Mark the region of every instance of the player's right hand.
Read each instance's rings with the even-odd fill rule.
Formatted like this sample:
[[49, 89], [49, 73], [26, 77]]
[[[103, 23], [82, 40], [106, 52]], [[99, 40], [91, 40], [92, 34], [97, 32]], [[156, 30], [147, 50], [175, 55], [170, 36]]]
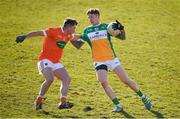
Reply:
[[26, 35], [21, 35], [23, 36], [17, 36], [16, 39], [16, 43], [20, 43], [24, 41], [26, 39]]
[[115, 22], [117, 23], [114, 23], [114, 30], [119, 29], [120, 30], [124, 30], [124, 26], [117, 20]]

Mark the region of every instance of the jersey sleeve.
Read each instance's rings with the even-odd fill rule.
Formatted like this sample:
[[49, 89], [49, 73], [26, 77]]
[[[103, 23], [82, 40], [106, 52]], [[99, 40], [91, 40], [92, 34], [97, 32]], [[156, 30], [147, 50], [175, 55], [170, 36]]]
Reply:
[[109, 24], [105, 23], [104, 24], [106, 28], [107, 28]]
[[44, 32], [46, 32], [46, 36], [50, 38], [54, 38], [55, 34], [54, 29], [53, 28], [49, 28]]
[[69, 36], [69, 41], [74, 41], [74, 34], [73, 34]]
[[81, 41], [86, 41], [87, 42], [88, 41], [88, 37], [85, 30], [84, 31], [81, 35], [80, 37]]
[[47, 36], [46, 30], [42, 30], [44, 36]]

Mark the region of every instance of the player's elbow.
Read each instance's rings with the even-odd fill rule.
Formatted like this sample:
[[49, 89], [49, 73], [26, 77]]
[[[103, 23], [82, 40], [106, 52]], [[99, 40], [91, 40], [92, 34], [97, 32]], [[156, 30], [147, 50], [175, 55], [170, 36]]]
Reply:
[[126, 38], [125, 31], [124, 30], [120, 30], [122, 31], [115, 37], [121, 40], [125, 40]]
[[119, 35], [115, 37], [121, 40], [125, 40], [126, 38], [126, 36], [124, 35]]
[[74, 46], [78, 49], [80, 49], [82, 47], [80, 46]]
[[72, 42], [71, 42], [75, 48], [80, 49], [81, 47], [84, 43], [80, 41], [74, 41]]
[[80, 44], [75, 48], [80, 49], [81, 48], [83, 44]]
[[80, 41], [78, 42], [77, 43], [76, 48], [79, 49], [81, 48], [84, 43]]
[[125, 40], [126, 38], [125, 30], [121, 30], [120, 36], [122, 40]]
[[120, 38], [121, 40], [125, 40], [126, 39], [125, 35]]

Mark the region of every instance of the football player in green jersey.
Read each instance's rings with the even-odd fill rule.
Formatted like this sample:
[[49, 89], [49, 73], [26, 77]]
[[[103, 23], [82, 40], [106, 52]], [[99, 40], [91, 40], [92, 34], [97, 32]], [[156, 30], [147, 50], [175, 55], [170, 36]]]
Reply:
[[[100, 14], [99, 9], [95, 8], [90, 8], [87, 12], [88, 19], [91, 24], [92, 25], [85, 28], [83, 33], [80, 38], [82, 39], [82, 40], [78, 42], [74, 42], [74, 44], [80, 48], [83, 44], [83, 42], [87, 42], [91, 48], [94, 62], [94, 66], [96, 71], [97, 78], [100, 82], [104, 90], [107, 95], [112, 101], [115, 106], [114, 110], [111, 111], [116, 112], [121, 112], [124, 110], [123, 109], [113, 90], [109, 84], [108, 81], [107, 77], [107, 73], [108, 69], [113, 71], [124, 84], [125, 84], [138, 94], [138, 95], [141, 99], [147, 109], [150, 110], [151, 108], [151, 103], [147, 96], [142, 93], [142, 92], [134, 81], [128, 77], [128, 75], [123, 67], [123, 66], [120, 61], [117, 57], [114, 51], [113, 46], [111, 40], [111, 35], [108, 33], [107, 28], [108, 24], [102, 23], [100, 21]], [[125, 33], [124, 26], [119, 22], [117, 20], [113, 27], [116, 29], [120, 30], [120, 34], [115, 37], [120, 39], [125, 40]]]

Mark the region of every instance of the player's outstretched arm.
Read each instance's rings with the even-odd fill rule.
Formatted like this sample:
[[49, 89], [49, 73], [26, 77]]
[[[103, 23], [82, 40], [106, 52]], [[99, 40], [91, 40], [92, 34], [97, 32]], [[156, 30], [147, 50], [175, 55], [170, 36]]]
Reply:
[[72, 41], [71, 39], [71, 44], [78, 49], [80, 49], [84, 43], [83, 41], [79, 40], [80, 39], [80, 35], [74, 35], [74, 37]]
[[23, 42], [24, 40], [31, 37], [40, 36], [45, 36], [45, 32], [44, 34], [45, 31], [33, 31], [27, 34], [23, 35], [21, 35], [16, 37], [16, 42], [19, 43]]

